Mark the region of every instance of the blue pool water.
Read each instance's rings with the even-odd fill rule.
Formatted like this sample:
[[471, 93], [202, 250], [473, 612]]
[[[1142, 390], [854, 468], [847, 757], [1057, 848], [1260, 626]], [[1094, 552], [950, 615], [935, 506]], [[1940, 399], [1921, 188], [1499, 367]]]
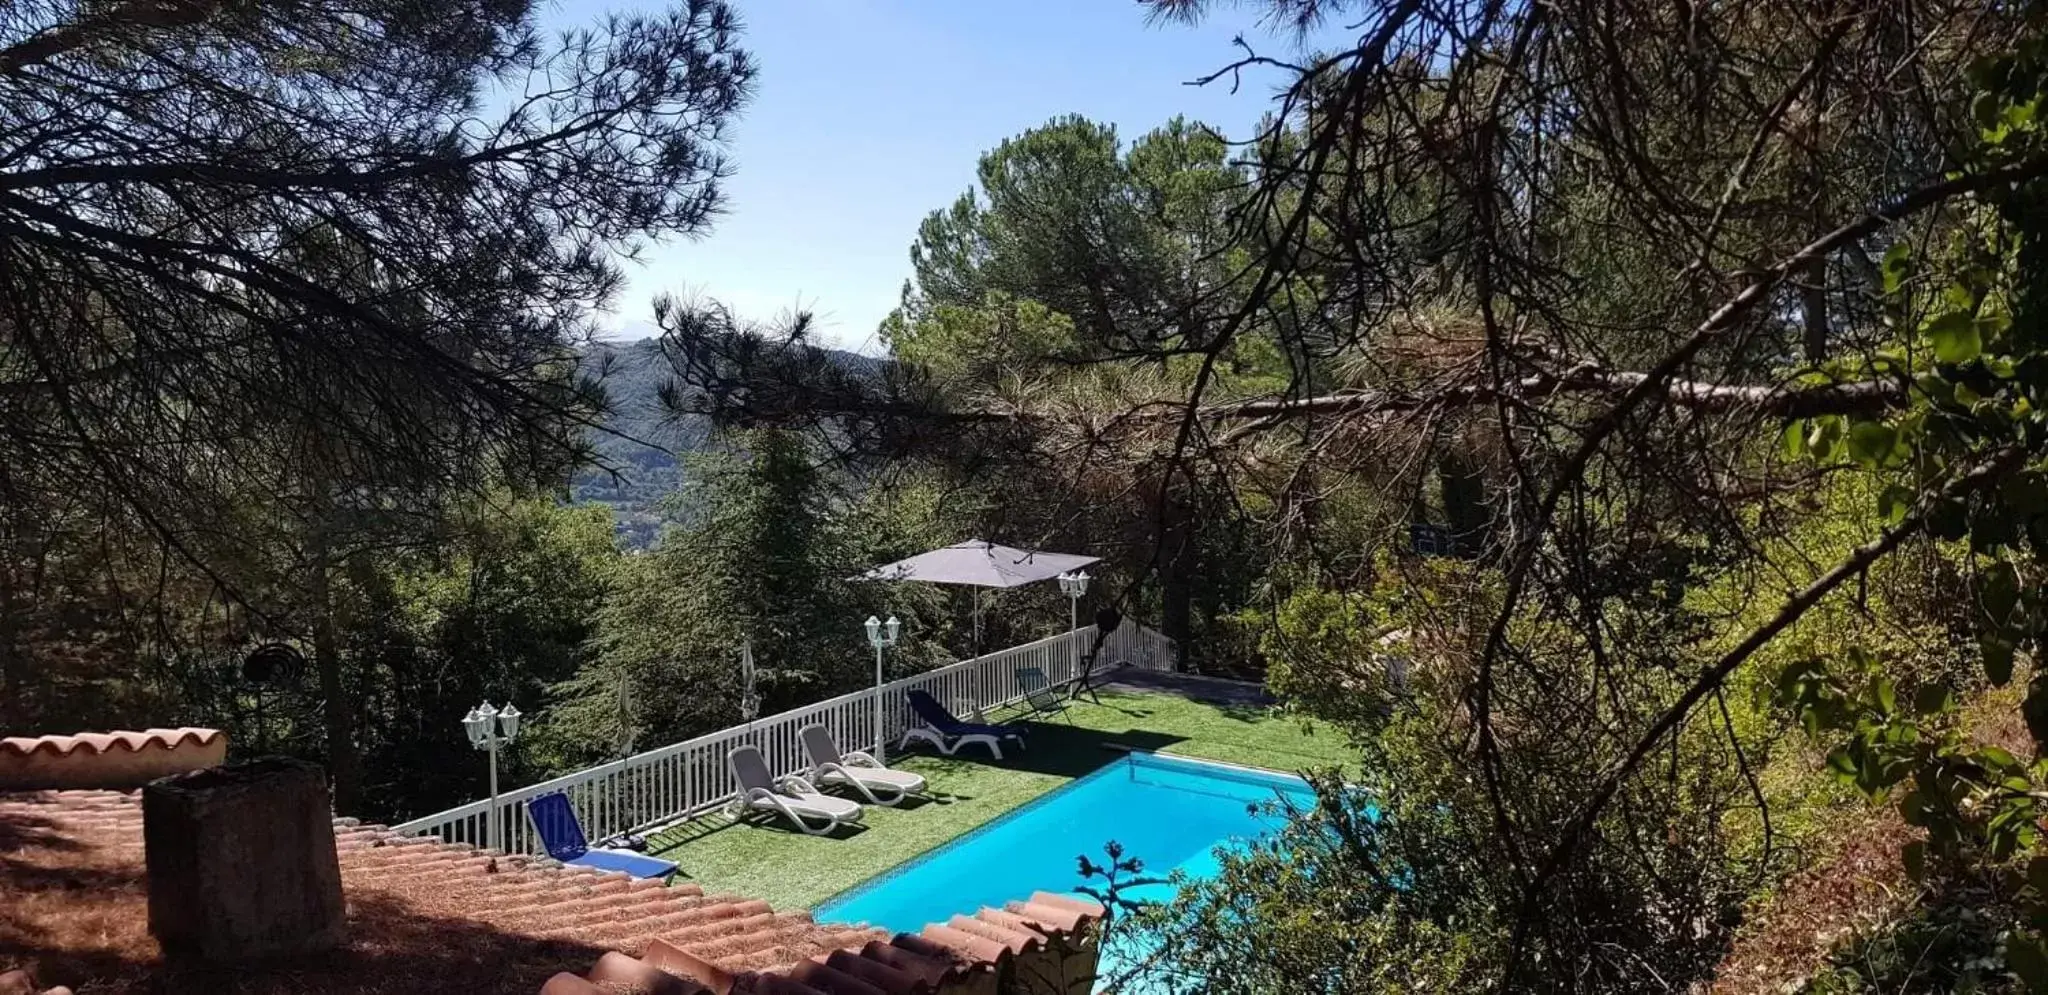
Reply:
[[[1176, 868], [1196, 878], [1213, 878], [1219, 871], [1216, 849], [1276, 831], [1284, 817], [1264, 805], [1284, 796], [1302, 808], [1312, 807], [1313, 796], [1306, 782], [1292, 776], [1133, 752], [1126, 758], [1054, 791], [970, 833], [828, 900], [814, 912], [819, 921], [868, 922], [889, 930], [915, 932], [923, 925], [1028, 896], [1035, 891], [1075, 894], [1082, 883], [1076, 858], [1084, 854], [1097, 864], [1105, 863], [1104, 844], [1112, 839], [1123, 845], [1126, 856], [1142, 859], [1146, 877], [1163, 877]], [[1170, 898], [1170, 887], [1159, 884], [1127, 893], [1134, 898]]]

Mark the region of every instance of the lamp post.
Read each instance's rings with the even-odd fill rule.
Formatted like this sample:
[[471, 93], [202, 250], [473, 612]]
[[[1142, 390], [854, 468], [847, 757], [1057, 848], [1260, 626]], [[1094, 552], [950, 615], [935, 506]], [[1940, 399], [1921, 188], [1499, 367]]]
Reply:
[[487, 846], [493, 850], [501, 850], [499, 817], [498, 754], [501, 744], [508, 744], [515, 740], [519, 731], [521, 713], [509, 702], [501, 712], [486, 702], [468, 712], [462, 721], [466, 733], [474, 748], [488, 752], [489, 758], [489, 783], [490, 801], [487, 831]]
[[1085, 594], [1091, 578], [1085, 571], [1075, 573], [1063, 573], [1057, 577], [1060, 589], [1070, 600], [1070, 632], [1078, 628], [1078, 602]]
[[1085, 594], [1091, 577], [1085, 571], [1061, 573], [1057, 579], [1061, 592], [1068, 597], [1070, 604], [1069, 642], [1074, 655], [1073, 663], [1074, 673], [1078, 675], [1081, 671], [1082, 655], [1080, 643], [1073, 640], [1072, 633], [1078, 630], [1078, 602]]
[[892, 615], [884, 622], [872, 615], [864, 622], [867, 639], [875, 651], [875, 676], [876, 682], [873, 707], [875, 734], [874, 757], [877, 763], [885, 763], [884, 751], [885, 735], [883, 720], [882, 690], [884, 682], [883, 662], [885, 649], [897, 645], [900, 633], [900, 621]]

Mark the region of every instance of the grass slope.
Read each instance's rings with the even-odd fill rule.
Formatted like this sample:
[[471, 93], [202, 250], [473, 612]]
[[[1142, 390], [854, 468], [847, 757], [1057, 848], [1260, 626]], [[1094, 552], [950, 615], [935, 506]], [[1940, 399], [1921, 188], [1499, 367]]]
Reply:
[[828, 837], [808, 836], [757, 815], [741, 823], [722, 816], [696, 820], [655, 837], [651, 850], [679, 862], [684, 876], [710, 892], [763, 898], [779, 909], [806, 908], [981, 825], [1120, 756], [1110, 745], [1290, 771], [1341, 765], [1348, 754], [1342, 737], [1332, 729], [1309, 730], [1298, 720], [1257, 709], [1209, 704], [1166, 694], [1104, 692], [1101, 705], [1083, 702], [1067, 710], [1072, 724], [1058, 719], [1033, 724], [1029, 749], [997, 762], [976, 746], [953, 758], [920, 753], [892, 760], [892, 765], [924, 774], [938, 800], [896, 808], [868, 807], [866, 828]]

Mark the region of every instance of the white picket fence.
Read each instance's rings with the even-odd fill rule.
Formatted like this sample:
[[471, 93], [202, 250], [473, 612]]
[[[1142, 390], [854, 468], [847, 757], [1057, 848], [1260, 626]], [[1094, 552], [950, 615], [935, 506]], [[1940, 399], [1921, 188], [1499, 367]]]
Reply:
[[[592, 843], [631, 833], [641, 833], [712, 810], [732, 800], [737, 789], [726, 763], [727, 751], [746, 742], [758, 747], [777, 776], [796, 773], [809, 766], [798, 738], [800, 728], [824, 724], [843, 750], [873, 750], [876, 689], [865, 689], [500, 794], [496, 806], [505, 851], [540, 855], [545, 850], [524, 811], [527, 800], [556, 791], [567, 792]], [[912, 718], [905, 692], [922, 689], [958, 713], [993, 710], [1023, 700], [1016, 671], [1037, 666], [1055, 686], [1077, 680], [1098, 630], [1085, 627], [894, 681], [879, 689], [885, 740], [892, 749]], [[1126, 620], [1104, 643], [1096, 674], [1124, 667], [1173, 670], [1174, 644], [1160, 633]], [[484, 799], [395, 826], [395, 831], [484, 847], [493, 813], [491, 800]]]

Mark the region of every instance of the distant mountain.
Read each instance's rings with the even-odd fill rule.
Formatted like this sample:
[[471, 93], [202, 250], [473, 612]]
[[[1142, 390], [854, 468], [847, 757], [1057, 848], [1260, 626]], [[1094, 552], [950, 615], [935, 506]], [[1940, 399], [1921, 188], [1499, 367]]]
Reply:
[[597, 342], [586, 351], [583, 361], [586, 371], [601, 378], [612, 410], [604, 425], [608, 431], [594, 433], [593, 445], [606, 466], [583, 470], [572, 483], [572, 497], [579, 503], [602, 503], [612, 508], [623, 543], [640, 549], [651, 543], [660, 529], [659, 501], [676, 490], [682, 472], [677, 457], [711, 447], [709, 419], [696, 415], [676, 415], [661, 403], [662, 388], [675, 380], [674, 368], [662, 354], [658, 340], [650, 338], [625, 343]]
[[[583, 470], [572, 483], [572, 498], [579, 503], [602, 503], [613, 509], [622, 542], [630, 548], [645, 548], [657, 537], [662, 521], [660, 501], [676, 491], [683, 475], [678, 457], [716, 447], [709, 420], [701, 415], [676, 415], [661, 402], [663, 387], [676, 382], [675, 372], [655, 338], [625, 342], [597, 342], [586, 351], [583, 361], [586, 372], [601, 376], [611, 408], [604, 432], [595, 433], [593, 445], [607, 466]], [[874, 357], [828, 349], [832, 361], [850, 370], [878, 372], [883, 364]]]

